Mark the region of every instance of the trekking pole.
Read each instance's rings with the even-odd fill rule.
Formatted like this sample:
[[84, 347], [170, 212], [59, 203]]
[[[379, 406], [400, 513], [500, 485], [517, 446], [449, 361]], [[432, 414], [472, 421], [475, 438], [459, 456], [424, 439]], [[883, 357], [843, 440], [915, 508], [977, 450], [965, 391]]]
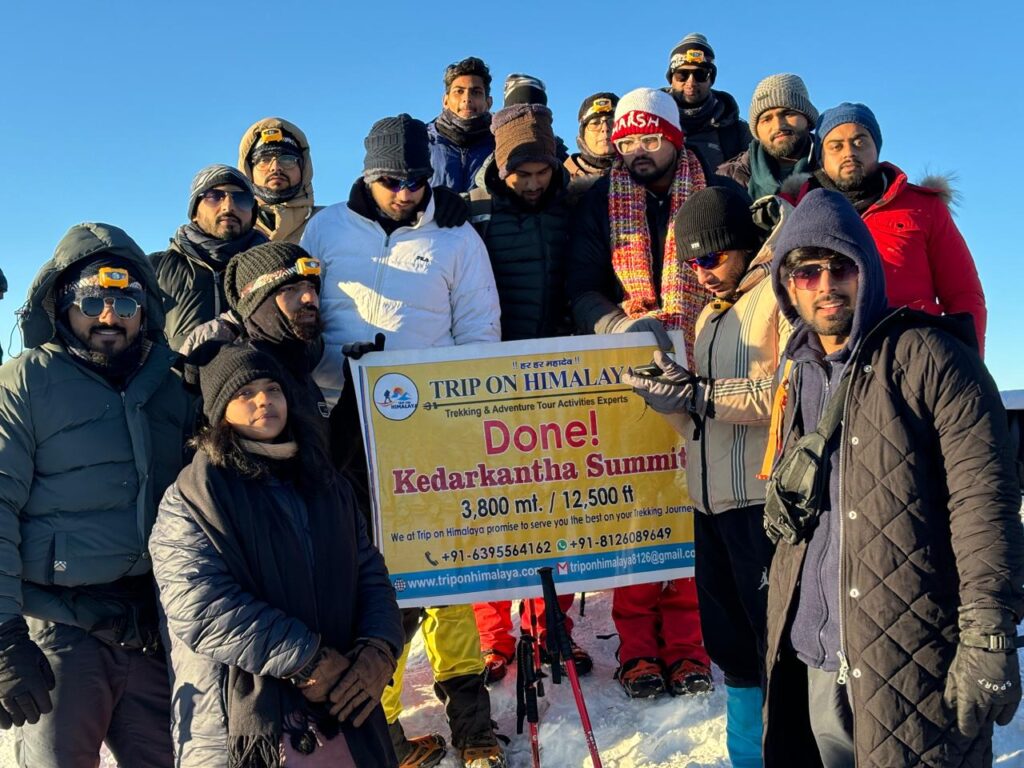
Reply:
[[539, 716], [537, 684], [539, 677], [534, 661], [534, 648], [537, 644], [534, 638], [526, 630], [521, 630], [521, 635], [516, 651], [517, 672], [516, 693], [517, 734], [522, 734], [524, 720], [529, 723], [532, 762], [533, 768], [540, 768], [539, 731]]
[[593, 768], [603, 768], [590, 719], [582, 693], [569, 636], [565, 628], [565, 617], [558, 603], [551, 567], [542, 567], [538, 569], [542, 585], [547, 614], [547, 647], [551, 657], [552, 683], [560, 684], [560, 662], [564, 660], [589, 751], [592, 759]]

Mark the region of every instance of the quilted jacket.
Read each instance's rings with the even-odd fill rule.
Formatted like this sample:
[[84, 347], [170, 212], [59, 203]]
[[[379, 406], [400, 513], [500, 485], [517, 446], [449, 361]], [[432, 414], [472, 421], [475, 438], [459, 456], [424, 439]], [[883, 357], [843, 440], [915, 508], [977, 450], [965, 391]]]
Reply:
[[[851, 702], [857, 766], [983, 766], [991, 762], [991, 731], [971, 740], [957, 732], [955, 714], [943, 705], [942, 695], [958, 639], [958, 608], [967, 605], [995, 607], [1010, 612], [1019, 621], [1024, 603], [1024, 537], [1019, 516], [1020, 499], [1009, 442], [1007, 422], [998, 392], [976, 351], [961, 339], [973, 340], [966, 317], [936, 317], [904, 308], [891, 312], [864, 333], [848, 362], [851, 379], [838, 438], [839, 496], [831, 514], [839, 536], [839, 636], [845, 663], [839, 668]], [[808, 723], [805, 670], [787, 646], [807, 545], [781, 542], [770, 574], [764, 747], [765, 767], [819, 764]], [[810, 343], [810, 331], [789, 302], [779, 271], [783, 256], [795, 246], [780, 241], [772, 274], [781, 309], [795, 325], [785, 356], [790, 357]], [[788, 445], [801, 433], [792, 409], [787, 409], [783, 430]], [[790, 378], [790, 401], [800, 401], [800, 363]], [[843, 253], [843, 234], [832, 230], [827, 248]], [[860, 291], [882, 291], [882, 285], [865, 285], [863, 266]], [[815, 532], [829, 527], [821, 520]], [[877, 263], [869, 275], [881, 273]]]

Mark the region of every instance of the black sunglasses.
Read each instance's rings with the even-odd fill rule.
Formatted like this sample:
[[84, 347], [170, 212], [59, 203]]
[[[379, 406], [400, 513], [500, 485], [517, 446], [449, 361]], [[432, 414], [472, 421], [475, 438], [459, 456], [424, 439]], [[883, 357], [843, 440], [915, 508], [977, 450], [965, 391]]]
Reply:
[[203, 193], [202, 198], [203, 201], [215, 207], [220, 206], [225, 199], [230, 196], [233, 205], [241, 210], [251, 209], [255, 203], [254, 195], [244, 190], [235, 191], [211, 189]]
[[75, 300], [74, 305], [78, 307], [82, 314], [91, 319], [98, 318], [105, 310], [105, 306], [111, 306], [115, 314], [122, 319], [131, 319], [137, 314], [140, 308], [140, 304], [136, 299], [124, 296], [112, 297], [88, 296]]
[[705, 83], [711, 78], [711, 69], [699, 68], [696, 69], [678, 69], [673, 72], [673, 77], [681, 82], [685, 82], [692, 77], [699, 83]]
[[381, 177], [377, 179], [380, 184], [393, 193], [398, 193], [401, 189], [406, 189], [411, 192], [416, 192], [423, 187], [429, 182], [429, 178], [409, 179], [399, 179], [391, 177]]

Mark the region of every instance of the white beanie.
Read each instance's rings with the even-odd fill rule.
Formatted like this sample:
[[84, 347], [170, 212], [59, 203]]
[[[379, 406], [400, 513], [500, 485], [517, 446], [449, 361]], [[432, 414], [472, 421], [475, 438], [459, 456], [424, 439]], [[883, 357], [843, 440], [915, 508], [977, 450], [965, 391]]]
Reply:
[[678, 149], [682, 149], [684, 141], [684, 134], [680, 125], [678, 106], [672, 96], [662, 91], [649, 88], [638, 88], [624, 95], [616, 106], [613, 132], [611, 138], [613, 142], [630, 135], [645, 134], [661, 134]]

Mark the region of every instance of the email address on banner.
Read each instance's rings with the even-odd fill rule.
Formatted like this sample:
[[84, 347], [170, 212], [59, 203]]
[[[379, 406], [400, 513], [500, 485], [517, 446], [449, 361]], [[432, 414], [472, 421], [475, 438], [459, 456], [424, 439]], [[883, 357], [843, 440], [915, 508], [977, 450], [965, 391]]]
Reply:
[[537, 585], [537, 568], [548, 566], [554, 570], [558, 580], [604, 579], [671, 568], [693, 567], [694, 561], [694, 550], [692, 545], [663, 545], [614, 553], [601, 553], [582, 556], [524, 561], [515, 565], [489, 565], [433, 571], [424, 571], [391, 575], [399, 599], [416, 599], [433, 595], [450, 597], [453, 593], [479, 591], [490, 588], [504, 589]]

